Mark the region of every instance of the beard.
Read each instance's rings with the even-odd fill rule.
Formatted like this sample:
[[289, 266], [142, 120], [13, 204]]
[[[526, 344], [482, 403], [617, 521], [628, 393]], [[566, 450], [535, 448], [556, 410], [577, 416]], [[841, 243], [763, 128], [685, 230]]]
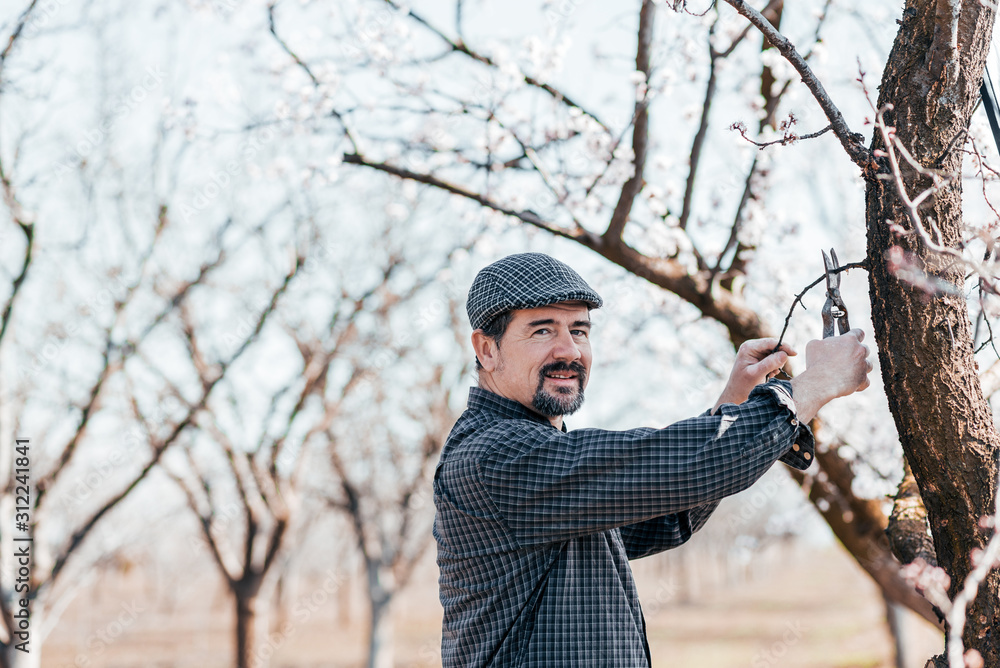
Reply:
[[[539, 382], [532, 403], [534, 410], [545, 417], [554, 417], [573, 414], [581, 407], [584, 401], [584, 385], [586, 378], [586, 369], [578, 362], [574, 361], [570, 363], [558, 362], [544, 366], [539, 373]], [[576, 372], [577, 388], [559, 386], [555, 389], [556, 394], [549, 393], [544, 386], [547, 374], [562, 372]]]

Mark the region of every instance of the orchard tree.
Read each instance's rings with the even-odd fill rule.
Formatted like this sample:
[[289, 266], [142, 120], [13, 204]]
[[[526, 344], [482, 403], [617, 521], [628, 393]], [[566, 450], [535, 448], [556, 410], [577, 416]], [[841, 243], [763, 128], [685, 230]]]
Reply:
[[[882, 502], [856, 494], [856, 465], [842, 454], [842, 440], [813, 424], [821, 440], [809, 495], [845, 547], [888, 597], [949, 628], [952, 666], [967, 646], [989, 665], [1000, 664], [1000, 644], [994, 632], [1000, 578], [982, 558], [990, 537], [996, 497], [997, 445], [993, 416], [978, 380], [970, 312], [981, 313], [997, 289], [982, 254], [992, 257], [996, 215], [974, 230], [962, 215], [962, 178], [978, 172], [985, 195], [993, 178], [971, 127], [994, 21], [992, 2], [909, 0], [901, 12], [889, 3], [815, 2], [786, 6], [779, 0], [754, 6], [740, 0], [710, 3], [671, 2], [672, 13], [651, 0], [640, 1], [630, 22], [635, 34], [634, 66], [622, 67], [623, 55], [601, 40], [587, 65], [579, 56], [566, 68], [587, 67], [585, 87], [559, 84], [573, 22], [603, 25], [602, 37], [627, 19], [574, 2], [544, 3], [520, 21], [530, 31], [521, 44], [490, 34], [500, 17], [458, 1], [450, 15], [438, 7], [375, 0], [350, 4], [338, 11], [340, 52], [320, 49], [294, 29], [319, 10], [269, 4], [269, 32], [287, 56], [287, 79], [321, 92], [336, 72], [337, 94], [328, 94], [330, 131], [341, 140], [343, 163], [446, 191], [475, 207], [581, 245], [641, 278], [668, 290], [723, 327], [733, 344], [778, 333], [782, 317], [752, 301], [745, 288], [767, 278], [773, 264], [757, 266], [778, 243], [790, 258], [807, 250], [800, 236], [766, 222], [804, 204], [800, 195], [770, 189], [795, 143], [839, 147], [848, 160], [824, 152], [812, 179], [841, 164], [854, 164], [853, 196], [866, 189], [867, 253], [861, 264], [869, 273], [872, 314], [885, 391], [913, 481], [899, 489], [891, 549]], [[866, 61], [883, 69], [879, 99], [868, 106], [852, 38], [896, 21], [899, 29], [890, 53]], [[734, 181], [725, 158], [756, 147], [732, 148], [745, 139], [773, 148], [753, 156], [742, 180]], [[676, 91], [685, 78], [701, 83], [703, 92], [696, 112], [676, 113], [691, 97]], [[794, 181], [794, 163], [784, 178], [821, 199], [838, 180]], [[821, 81], [838, 84], [840, 103], [851, 102], [849, 123]], [[947, 596], [934, 594], [935, 562], [950, 580]], [[754, 119], [763, 137], [752, 137], [740, 114]], [[977, 300], [965, 300], [967, 277], [975, 283]], [[719, 121], [719, 98], [725, 100], [727, 124]], [[744, 136], [714, 132], [729, 125]], [[922, 556], [904, 575], [902, 563]], [[967, 611], [971, 591], [986, 579]], [[861, 209], [835, 214], [858, 219]], [[824, 59], [825, 77], [812, 68]]]
[[[5, 286], [0, 295], [0, 462], [3, 552], [0, 582], [0, 667], [38, 667], [46, 638], [73, 597], [92, 580], [96, 566], [127, 544], [144, 539], [130, 520], [129, 502], [149, 491], [166, 456], [186, 438], [227, 376], [256, 342], [301, 267], [299, 263], [261, 262], [264, 268], [248, 279], [242, 266], [263, 259], [255, 242], [281, 209], [238, 211], [189, 223], [179, 212], [191, 200], [176, 178], [185, 155], [185, 128], [171, 121], [160, 105], [140, 106], [166, 84], [161, 70], [138, 67], [119, 78], [101, 68], [80, 78], [104, 94], [98, 98], [67, 100], [65, 85], [79, 82], [51, 41], [53, 24], [63, 23], [106, 48], [111, 23], [93, 22], [63, 4], [31, 2], [4, 8], [0, 62], [0, 180], [4, 204], [0, 216], [0, 268]], [[16, 501], [25, 476], [18, 468], [29, 468], [28, 529], [33, 539], [27, 578], [20, 575], [11, 539], [24, 537], [24, 529], [14, 532]], [[30, 652], [16, 651], [24, 612], [30, 616]], [[151, 148], [129, 125], [145, 118], [156, 137]], [[28, 441], [29, 466], [23, 467], [14, 455], [21, 442]], [[212, 339], [198, 357], [186, 354], [190, 342]], [[98, 658], [92, 646], [73, 658], [79, 665]], [[240, 298], [233, 298], [232, 274], [239, 274]], [[161, 519], [146, 511], [147, 522]]]

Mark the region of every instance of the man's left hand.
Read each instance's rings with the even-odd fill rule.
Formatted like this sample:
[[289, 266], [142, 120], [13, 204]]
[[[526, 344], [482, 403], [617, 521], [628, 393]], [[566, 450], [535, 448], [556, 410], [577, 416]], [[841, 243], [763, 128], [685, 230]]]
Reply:
[[783, 344], [777, 352], [772, 353], [778, 342], [774, 337], [746, 341], [740, 347], [726, 387], [712, 410], [713, 415], [723, 403], [739, 404], [745, 402], [753, 388], [774, 376], [785, 364], [789, 357], [797, 354], [789, 345]]

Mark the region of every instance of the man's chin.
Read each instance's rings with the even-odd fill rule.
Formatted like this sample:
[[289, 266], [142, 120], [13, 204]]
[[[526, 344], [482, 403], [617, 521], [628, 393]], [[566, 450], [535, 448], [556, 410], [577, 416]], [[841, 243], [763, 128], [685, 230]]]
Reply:
[[532, 405], [537, 412], [547, 417], [555, 417], [574, 414], [582, 405], [584, 400], [583, 390], [576, 388], [558, 388], [558, 395], [554, 395], [540, 388], [535, 394]]

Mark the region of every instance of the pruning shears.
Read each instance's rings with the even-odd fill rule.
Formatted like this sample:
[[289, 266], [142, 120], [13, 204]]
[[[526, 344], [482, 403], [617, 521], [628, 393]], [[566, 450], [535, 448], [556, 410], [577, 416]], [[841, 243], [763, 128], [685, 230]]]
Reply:
[[848, 320], [848, 311], [840, 293], [840, 283], [841, 277], [838, 271], [840, 264], [835, 252], [831, 247], [830, 256], [822, 250], [826, 274], [827, 298], [822, 310], [823, 328], [823, 339], [834, 336], [834, 321], [836, 321], [839, 330], [839, 334], [843, 335], [851, 329]]

